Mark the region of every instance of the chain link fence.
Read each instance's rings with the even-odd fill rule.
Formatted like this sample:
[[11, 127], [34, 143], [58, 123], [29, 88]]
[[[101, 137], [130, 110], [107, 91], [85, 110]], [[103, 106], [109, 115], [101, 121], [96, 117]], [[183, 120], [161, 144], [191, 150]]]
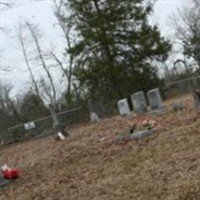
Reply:
[[[14, 126], [0, 132], [0, 137], [1, 145], [3, 145], [26, 140], [33, 138], [37, 138], [47, 136], [55, 133], [52, 127], [53, 125], [53, 120], [52, 116], [48, 116], [43, 118], [35, 120], [34, 121], [21, 124]], [[89, 116], [87, 111], [85, 109], [81, 108], [76, 108], [70, 110], [61, 112], [56, 114], [58, 118], [60, 124], [64, 125], [63, 126], [68, 128], [73, 125], [84, 122], [89, 120]], [[25, 128], [27, 127], [25, 126], [30, 124], [34, 125], [33, 126], [29, 128]]]
[[175, 81], [169, 82], [166, 83], [166, 88], [165, 95], [167, 99], [172, 97], [176, 97], [191, 93], [196, 89], [200, 89], [200, 76], [196, 76], [189, 78]]

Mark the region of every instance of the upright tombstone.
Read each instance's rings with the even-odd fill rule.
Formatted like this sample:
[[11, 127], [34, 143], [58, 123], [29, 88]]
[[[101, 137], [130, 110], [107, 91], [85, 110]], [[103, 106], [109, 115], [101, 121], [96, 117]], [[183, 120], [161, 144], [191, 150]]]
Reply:
[[133, 107], [135, 112], [141, 114], [147, 112], [147, 105], [144, 93], [143, 91], [138, 91], [140, 92], [137, 92], [132, 95], [131, 94], [131, 99]]
[[119, 100], [117, 104], [118, 106], [119, 111], [121, 116], [130, 116], [131, 114], [127, 99], [126, 98], [124, 99]]
[[147, 95], [149, 103], [149, 104], [151, 111], [161, 111], [163, 110], [163, 106], [161, 97], [160, 92], [158, 88], [154, 89], [153, 89], [149, 91], [148, 91]]

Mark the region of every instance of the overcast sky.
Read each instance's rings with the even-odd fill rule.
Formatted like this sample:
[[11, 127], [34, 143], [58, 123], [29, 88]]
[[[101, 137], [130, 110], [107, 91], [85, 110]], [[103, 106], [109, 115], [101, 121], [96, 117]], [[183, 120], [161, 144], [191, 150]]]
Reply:
[[[11, 82], [17, 88], [23, 88], [29, 77], [23, 57], [20, 51], [19, 46], [16, 39], [15, 27], [17, 26], [18, 22], [24, 19], [37, 24], [42, 31], [43, 35], [42, 42], [44, 49], [52, 48], [56, 48], [58, 53], [61, 55], [61, 51], [63, 48], [63, 42], [62, 33], [59, 29], [55, 27], [56, 20], [53, 14], [53, 7], [52, 0], [44, 0], [42, 1], [38, 0], [35, 2], [31, 2], [31, 0], [14, 0], [16, 6], [12, 9], [8, 9], [1, 12], [0, 20], [1, 26], [7, 27], [9, 31], [5, 33], [1, 32], [0, 39], [0, 49], [1, 53], [0, 62], [0, 67], [7, 66], [11, 67], [12, 71], [8, 73], [8, 72], [0, 72], [0, 80], [6, 80]], [[172, 34], [172, 29], [169, 22], [169, 16], [176, 12], [178, 8], [182, 9], [183, 5], [189, 4], [189, 0], [158, 0], [154, 8], [154, 13], [151, 18], [151, 23], [158, 25], [161, 31], [162, 35], [171, 38]], [[36, 67], [35, 66], [34, 71], [35, 74], [40, 74], [41, 70]]]

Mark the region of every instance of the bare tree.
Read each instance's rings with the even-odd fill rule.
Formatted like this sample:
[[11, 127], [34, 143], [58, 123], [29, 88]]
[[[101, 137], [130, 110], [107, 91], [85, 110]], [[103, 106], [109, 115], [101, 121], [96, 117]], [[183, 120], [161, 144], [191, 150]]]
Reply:
[[49, 104], [54, 105], [54, 101], [52, 93], [51, 86], [44, 77], [41, 77], [39, 80], [39, 85], [41, 92], [41, 96], [45, 101], [46, 102]]
[[178, 16], [175, 15], [172, 17], [173, 25], [175, 28], [176, 32], [176, 36], [182, 43], [184, 50], [184, 54], [194, 59], [198, 65], [200, 71], [200, 4], [199, 0], [191, 0], [190, 6], [186, 7], [183, 9], [178, 11]]
[[25, 44], [25, 40], [23, 36], [23, 28], [22, 24], [19, 24], [18, 29], [18, 38], [22, 51], [25, 62], [27, 67], [30, 74], [31, 79], [34, 86], [35, 91], [37, 96], [39, 96], [39, 91], [36, 80], [35, 79], [30, 65], [26, 49]]
[[15, 105], [13, 100], [11, 98], [10, 94], [13, 88], [14, 87], [10, 84], [6, 84], [0, 83], [0, 108], [2, 109], [9, 114], [10, 112], [15, 116], [18, 121], [21, 121], [22, 120], [18, 111]]
[[[63, 12], [63, 9], [64, 3], [66, 7], [66, 2], [63, 1], [65, 0], [53, 0], [54, 4], [54, 13], [60, 27], [62, 31], [63, 31], [67, 46], [66, 51], [70, 51], [72, 48], [72, 43], [74, 39], [73, 36], [73, 20], [70, 16], [66, 16], [65, 13], [65, 8]], [[50, 54], [55, 60], [62, 70], [67, 79], [68, 83], [67, 92], [68, 101], [71, 101], [71, 87], [73, 86], [72, 79], [73, 75], [72, 73], [74, 65], [74, 58], [75, 58], [74, 54], [68, 54], [69, 55], [69, 59], [67, 65], [68, 66], [64, 68], [62, 61], [57, 57], [55, 53], [51, 52]], [[65, 53], [65, 57], [66, 55], [67, 53]]]
[[39, 33], [37, 31], [36, 27], [31, 24], [28, 22], [25, 23], [27, 27], [30, 32], [36, 47], [40, 62], [41, 62], [42, 66], [45, 71], [50, 82], [51, 87], [53, 92], [53, 104], [56, 108], [56, 90], [54, 85], [52, 76], [51, 76], [50, 72], [46, 63], [43, 55], [42, 52], [39, 41]]
[[6, 7], [11, 8], [11, 5], [8, 3], [0, 1], [0, 5], [2, 5]]

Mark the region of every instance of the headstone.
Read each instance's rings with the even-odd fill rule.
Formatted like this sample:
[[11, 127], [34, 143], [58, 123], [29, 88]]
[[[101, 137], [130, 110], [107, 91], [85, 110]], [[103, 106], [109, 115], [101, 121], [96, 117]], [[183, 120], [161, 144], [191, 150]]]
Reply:
[[160, 93], [158, 88], [154, 89], [153, 89], [149, 91], [148, 90], [147, 96], [149, 101], [150, 109], [153, 111], [158, 111], [163, 109], [162, 99], [161, 98]]
[[179, 102], [175, 102], [171, 104], [172, 110], [173, 112], [177, 112], [183, 110], [184, 108], [184, 106], [182, 102], [180, 100]]
[[122, 99], [120, 100], [119, 100], [117, 104], [118, 106], [119, 111], [121, 116], [130, 116], [131, 114], [127, 99]]
[[98, 116], [95, 112], [91, 112], [90, 117], [90, 119], [92, 123], [96, 123], [100, 122], [100, 118]]
[[133, 106], [135, 112], [141, 114], [147, 112], [147, 106], [145, 96], [143, 91], [138, 91], [140, 92], [137, 92], [132, 95], [131, 94], [131, 99]]

